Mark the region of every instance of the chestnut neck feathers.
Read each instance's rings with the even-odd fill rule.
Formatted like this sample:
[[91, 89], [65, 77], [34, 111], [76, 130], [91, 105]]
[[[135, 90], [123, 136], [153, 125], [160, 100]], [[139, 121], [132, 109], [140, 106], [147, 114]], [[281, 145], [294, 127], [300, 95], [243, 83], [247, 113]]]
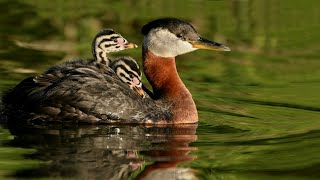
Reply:
[[171, 110], [173, 115], [173, 123], [194, 123], [198, 121], [198, 116], [195, 104], [189, 91], [185, 86], [179, 76], [177, 71], [174, 57], [161, 57], [156, 55], [144, 47], [143, 54], [143, 66], [145, 75], [152, 86], [154, 94], [155, 100], [165, 100], [173, 105]]

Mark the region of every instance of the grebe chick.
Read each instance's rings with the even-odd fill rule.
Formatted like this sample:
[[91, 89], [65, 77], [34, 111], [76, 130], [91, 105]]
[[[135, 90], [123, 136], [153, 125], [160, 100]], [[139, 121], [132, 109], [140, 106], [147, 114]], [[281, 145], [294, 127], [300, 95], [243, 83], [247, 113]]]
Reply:
[[119, 34], [111, 29], [105, 29], [96, 35], [93, 41], [92, 48], [92, 52], [93, 56], [96, 61], [93, 62], [100, 63], [111, 67], [118, 76], [123, 82], [128, 84], [131, 89], [137, 92], [140, 96], [144, 97], [144, 92], [142, 89], [141, 77], [142, 75], [138, 64], [133, 58], [129, 57], [125, 57], [119, 58], [113, 61], [113, 62], [107, 57], [107, 53], [112, 52], [120, 51], [126, 48], [135, 48], [138, 46], [134, 44], [125, 45], [128, 41]]
[[198, 123], [198, 115], [196, 107], [191, 94], [180, 78], [177, 71], [175, 61], [175, 57], [198, 49], [204, 49], [224, 51], [230, 51], [229, 48], [218, 43], [202, 38], [191, 24], [175, 18], [165, 18], [152, 21], [142, 27], [142, 33], [144, 37], [142, 54], [144, 74], [152, 86], [154, 95], [153, 100], [149, 97], [142, 98], [136, 93], [131, 90], [128, 85], [122, 82], [110, 67], [104, 66], [87, 65], [82, 67], [71, 68], [67, 71], [61, 71], [61, 74], [52, 78], [48, 75], [45, 81], [38, 82], [28, 79], [24, 80], [19, 84], [10, 92], [4, 96], [4, 105], [7, 110], [8, 121], [26, 121], [30, 123], [42, 122], [46, 123], [50, 122], [71, 123], [114, 123], [165, 124], [173, 124]]
[[110, 66], [118, 76], [123, 82], [128, 84], [131, 89], [137, 92], [140, 96], [144, 98], [145, 96], [144, 92], [142, 88], [141, 78], [142, 76], [142, 72], [141, 72], [138, 64], [133, 58], [129, 57], [121, 57], [119, 58], [118, 58], [111, 63]]
[[137, 48], [137, 45], [130, 43], [118, 33], [111, 29], [104, 29], [96, 35], [93, 41], [92, 48], [92, 53], [96, 62], [104, 64], [108, 66], [110, 66], [110, 60], [107, 56], [107, 53], [121, 51], [128, 48]]
[[[120, 51], [127, 49], [133, 48], [137, 48], [138, 46], [132, 43], [130, 43], [118, 33], [112, 29], [108, 28], [102, 30], [98, 33], [95, 36], [92, 43], [91, 50], [92, 48], [93, 59], [88, 60], [86, 59], [78, 59], [66, 62], [62, 64], [54, 66], [45, 71], [44, 74], [58, 74], [62, 72], [60, 71], [66, 71], [81, 67], [84, 67], [90, 65], [94, 65], [99, 66], [103, 65], [108, 66], [110, 65], [111, 61], [108, 57], [107, 54]], [[42, 76], [37, 76], [36, 79], [38, 79]]]

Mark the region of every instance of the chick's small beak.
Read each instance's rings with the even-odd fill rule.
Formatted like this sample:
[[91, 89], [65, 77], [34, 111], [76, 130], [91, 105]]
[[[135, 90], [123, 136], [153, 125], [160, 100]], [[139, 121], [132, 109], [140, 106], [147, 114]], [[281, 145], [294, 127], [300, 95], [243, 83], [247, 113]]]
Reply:
[[135, 48], [139, 47], [135, 44], [131, 43], [128, 43], [124, 45], [124, 47], [129, 49], [130, 48]]
[[134, 86], [133, 89], [136, 93], [137, 92], [143, 99], [145, 96], [144, 92], [142, 88], [143, 87], [135, 86]]
[[204, 49], [212, 50], [223, 51], [231, 51], [231, 49], [230, 48], [219, 43], [208, 40], [204, 38], [199, 37], [199, 39], [195, 41], [187, 41], [192, 44], [193, 48]]

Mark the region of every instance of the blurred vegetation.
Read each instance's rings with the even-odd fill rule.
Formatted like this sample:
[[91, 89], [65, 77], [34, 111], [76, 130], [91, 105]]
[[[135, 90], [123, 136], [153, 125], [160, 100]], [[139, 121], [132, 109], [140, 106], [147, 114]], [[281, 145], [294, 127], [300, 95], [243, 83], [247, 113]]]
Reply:
[[[291, 6], [286, 5], [290, 2], [274, 0], [264, 1], [240, 1], [236, 0], [224, 1], [161, 1], [157, 2], [143, 1], [136, 2], [127, 0], [118, 2], [97, 0], [90, 2], [79, 2], [74, 0], [64, 1], [59, 0], [50, 2], [39, 0], [20, 1], [16, 0], [0, 0], [2, 15], [0, 19], [0, 35], [2, 40], [0, 44], [1, 74], [17, 79], [21, 79], [26, 76], [18, 73], [39, 73], [51, 65], [79, 57], [84, 58], [91, 58], [90, 46], [93, 37], [101, 28], [110, 27], [120, 32], [131, 41], [141, 44], [142, 40], [140, 29], [146, 22], [161, 17], [176, 17], [190, 21], [203, 36], [226, 44], [232, 48], [233, 53], [215, 53], [203, 51], [183, 56], [186, 61], [178, 61], [178, 65], [190, 69], [200, 68], [184, 75], [191, 80], [208, 80], [231, 82], [245, 81], [249, 84], [256, 84], [268, 82], [272, 83], [276, 80], [292, 81], [319, 80], [319, 70], [318, 55], [320, 35], [316, 32], [320, 25], [317, 20], [319, 13], [313, 3], [302, 3], [298, 0], [290, 1]], [[141, 59], [140, 49], [119, 52], [110, 56], [130, 55], [139, 60]], [[202, 59], [196, 63], [190, 60], [195, 58]], [[296, 7], [303, 9], [308, 9], [308, 11], [297, 11]], [[28, 45], [22, 45], [18, 43], [23, 41]], [[201, 8], [201, 13], [195, 10]], [[211, 69], [217, 70], [212, 73]], [[306, 65], [306, 68], [299, 68]]]

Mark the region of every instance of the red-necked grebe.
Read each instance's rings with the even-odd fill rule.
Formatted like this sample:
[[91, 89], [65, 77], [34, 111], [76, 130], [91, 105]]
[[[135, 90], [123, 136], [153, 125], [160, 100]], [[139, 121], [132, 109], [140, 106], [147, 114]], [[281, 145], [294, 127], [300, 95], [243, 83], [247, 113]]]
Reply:
[[193, 26], [186, 22], [172, 18], [165, 18], [150, 22], [141, 29], [144, 36], [143, 47], [143, 66], [144, 72], [152, 87], [154, 95], [152, 99], [148, 96], [144, 98], [130, 89], [127, 84], [123, 83], [117, 76], [111, 68], [107, 66], [98, 66], [90, 64], [72, 68], [60, 72], [59, 76], [53, 76], [48, 72], [41, 75], [43, 80], [39, 82], [32, 80], [38, 78], [27, 79], [23, 81], [4, 97], [4, 101], [5, 107], [14, 113], [7, 113], [16, 117], [23, 117], [29, 121], [54, 122], [122, 123], [159, 124], [171, 124], [194, 123], [198, 122], [198, 116], [195, 104], [190, 93], [181, 80], [176, 70], [175, 57], [181, 54], [187, 53], [199, 49], [206, 49], [224, 51], [230, 51], [229, 48], [218, 43], [207, 40], [199, 36]]

